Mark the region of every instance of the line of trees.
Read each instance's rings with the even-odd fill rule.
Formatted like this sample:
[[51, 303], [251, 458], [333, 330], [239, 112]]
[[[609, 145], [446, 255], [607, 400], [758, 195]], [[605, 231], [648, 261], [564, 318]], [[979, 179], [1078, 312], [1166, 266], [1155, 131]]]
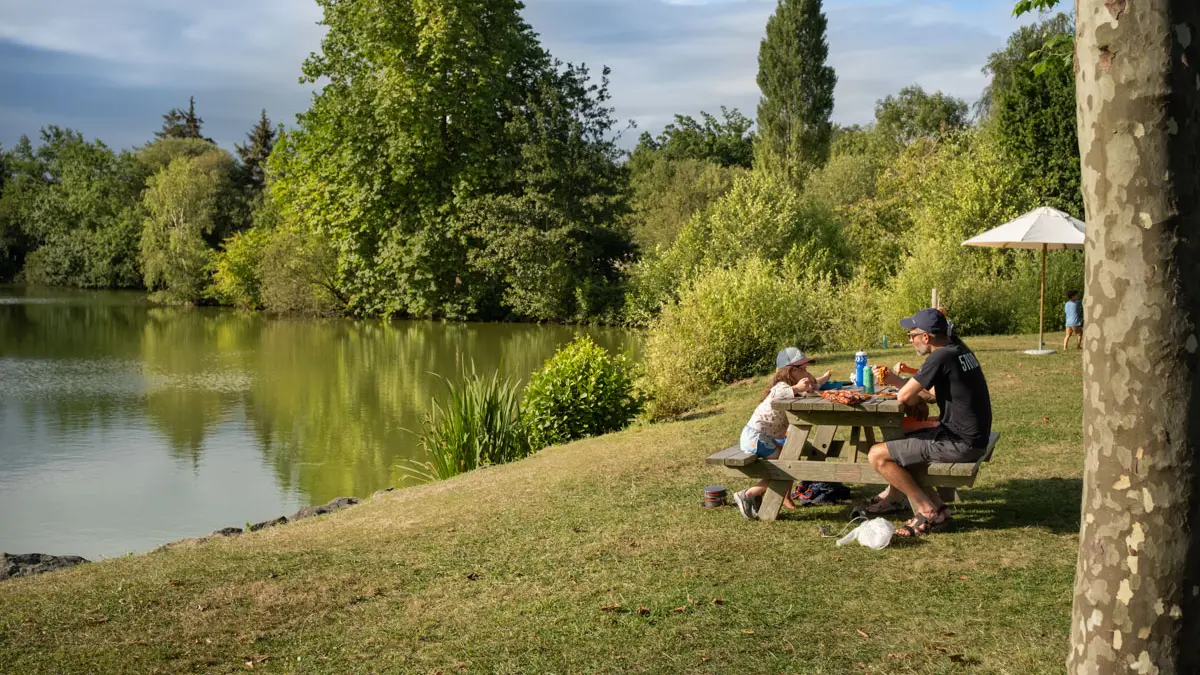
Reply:
[[[288, 313], [614, 323], [649, 326], [705, 271], [756, 257], [791, 273], [819, 273], [837, 288], [852, 282], [883, 293], [929, 281], [916, 271], [932, 241], [945, 242], [1025, 202], [1047, 202], [1079, 214], [1078, 153], [1074, 144], [1074, 81], [1068, 68], [1034, 77], [1030, 55], [1051, 34], [1072, 30], [1065, 15], [1019, 31], [986, 66], [993, 79], [972, 121], [962, 100], [913, 85], [879, 101], [874, 124], [846, 127], [830, 123], [836, 74], [827, 62], [826, 21], [820, 0], [779, 0], [760, 48], [758, 81], [763, 94], [755, 120], [722, 106], [720, 114], [680, 115], [657, 136], [643, 133], [631, 153], [618, 150], [623, 127], [609, 104], [609, 72], [559, 62], [543, 48], [515, 0], [441, 0], [431, 3], [367, 0], [357, 3], [322, 2], [327, 30], [321, 50], [303, 63], [304, 77], [323, 86], [292, 129], [274, 128], [265, 111], [232, 155], [206, 139], [194, 100], [166, 114], [153, 142], [121, 153], [70, 130], [47, 126], [36, 145], [27, 138], [0, 156], [0, 279], [88, 288], [145, 288], [163, 303], [218, 303]], [[977, 317], [970, 306], [955, 308], [961, 321], [994, 331], [1019, 328], [1023, 317], [981, 301]], [[1021, 277], [1015, 257], [979, 255], [985, 295], [995, 295], [993, 280]], [[958, 216], [935, 212], [938, 199], [950, 206], [966, 188], [991, 209]], [[917, 184], [938, 197], [914, 199]], [[880, 333], [876, 324], [854, 334]]]
[[260, 166], [270, 154], [276, 131], [263, 111], [245, 146], [238, 145], [239, 160], [202, 135], [203, 120], [195, 114], [194, 99], [187, 108], [168, 111], [155, 140], [131, 151], [114, 151], [98, 140], [88, 141], [79, 132], [54, 126], [44, 128], [36, 145], [26, 136], [12, 149], [0, 154], [0, 279], [36, 284], [90, 288], [147, 288], [167, 302], [192, 303], [209, 300], [209, 275], [217, 247], [233, 233], [243, 228], [262, 199], [263, 181]]

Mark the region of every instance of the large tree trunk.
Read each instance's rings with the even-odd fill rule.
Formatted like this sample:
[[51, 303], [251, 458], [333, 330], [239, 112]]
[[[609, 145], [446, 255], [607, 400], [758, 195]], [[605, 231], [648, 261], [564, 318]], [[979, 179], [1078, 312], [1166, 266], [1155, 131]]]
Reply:
[[1084, 356], [1084, 417], [1086, 452], [1081, 533], [1068, 664], [1071, 673], [1200, 673], [1200, 539], [1191, 530], [1200, 526], [1200, 465], [1195, 461], [1200, 445], [1200, 381], [1197, 322], [1200, 318], [1200, 177], [1196, 165], [1200, 150], [1200, 8], [1197, 0], [1077, 0], [1077, 71], [1078, 123], [1087, 223], [1086, 352]]

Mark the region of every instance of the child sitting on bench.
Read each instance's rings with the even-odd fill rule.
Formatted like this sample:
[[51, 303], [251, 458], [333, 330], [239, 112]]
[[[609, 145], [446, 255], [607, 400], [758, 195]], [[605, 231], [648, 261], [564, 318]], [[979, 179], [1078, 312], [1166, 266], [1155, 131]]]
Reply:
[[[831, 372], [827, 371], [820, 377], [813, 376], [807, 369], [807, 364], [815, 362], [796, 347], [787, 347], [776, 356], [777, 370], [741, 435], [740, 446], [742, 451], [769, 459], [778, 458], [789, 426], [786, 414], [772, 407], [772, 401], [792, 399], [801, 393], [818, 391], [830, 378]], [[759, 505], [771, 481], [764, 479], [754, 486], [735, 494], [734, 499], [743, 517], [747, 519], [757, 519]], [[789, 499], [784, 502], [790, 508], [794, 508]]]

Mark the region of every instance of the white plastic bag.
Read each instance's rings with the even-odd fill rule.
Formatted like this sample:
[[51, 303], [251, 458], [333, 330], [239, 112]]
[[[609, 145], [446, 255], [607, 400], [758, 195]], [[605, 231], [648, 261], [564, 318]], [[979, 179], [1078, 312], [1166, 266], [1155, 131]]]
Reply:
[[875, 518], [866, 521], [844, 536], [836, 542], [837, 546], [841, 546], [856, 540], [862, 545], [875, 550], [879, 550], [888, 546], [895, 531], [894, 525], [885, 518]]

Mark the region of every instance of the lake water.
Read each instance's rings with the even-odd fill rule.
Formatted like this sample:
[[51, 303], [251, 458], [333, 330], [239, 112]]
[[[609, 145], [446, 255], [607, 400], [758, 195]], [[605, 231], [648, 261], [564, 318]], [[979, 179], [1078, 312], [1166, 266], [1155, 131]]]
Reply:
[[365, 497], [380, 489], [415, 482], [404, 467], [422, 459], [415, 434], [433, 398], [446, 392], [439, 375], [454, 378], [461, 364], [473, 361], [480, 373], [500, 371], [523, 379], [577, 334], [587, 334], [608, 349], [636, 348], [636, 335], [621, 330], [520, 324], [474, 324], [406, 321], [290, 320], [212, 308], [166, 308], [149, 305], [141, 294], [0, 287], [0, 552], [81, 555], [92, 559], [148, 550], [169, 541], [283, 515], [341, 496]]

